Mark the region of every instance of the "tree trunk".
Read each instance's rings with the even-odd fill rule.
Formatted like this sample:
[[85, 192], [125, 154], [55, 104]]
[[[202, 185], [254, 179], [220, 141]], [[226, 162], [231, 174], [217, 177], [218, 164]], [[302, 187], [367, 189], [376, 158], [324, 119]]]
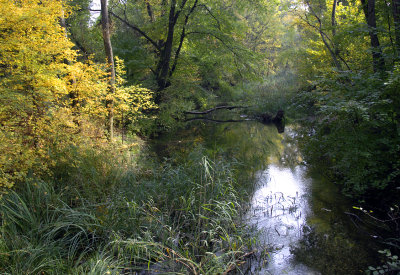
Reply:
[[336, 34], [336, 28], [337, 24], [336, 19], [336, 12], [337, 0], [335, 0], [333, 1], [332, 12], [331, 18], [332, 28], [332, 36], [334, 37]]
[[375, 0], [365, 0], [361, 0], [362, 5], [363, 9], [366, 19], [368, 25], [370, 38], [371, 42], [372, 52], [373, 64], [373, 68], [374, 72], [383, 72], [385, 69], [385, 63], [380, 45], [379, 39], [376, 30], [377, 30], [376, 21], [375, 4]]
[[[115, 70], [113, 57], [113, 53], [110, 36], [110, 25], [108, 13], [107, 0], [101, 0], [101, 13], [102, 29], [103, 39], [105, 50], [106, 55], [109, 74], [110, 80], [109, 78], [108, 91], [109, 95], [111, 95], [110, 98], [112, 98], [112, 96], [115, 92]], [[114, 136], [114, 129], [113, 124], [114, 116], [113, 112], [114, 107], [114, 103], [113, 99], [108, 99], [106, 103], [108, 111], [108, 121], [109, 141], [112, 141]]]
[[395, 34], [396, 56], [397, 54], [396, 58], [399, 59], [400, 57], [400, 0], [392, 0], [392, 10], [394, 22]]
[[333, 2], [331, 19], [332, 29], [332, 42], [334, 54], [335, 58], [334, 59], [335, 64], [339, 71], [342, 71], [342, 66], [340, 62], [337, 58], [338, 56], [339, 58], [339, 49], [338, 47], [335, 39], [336, 33], [337, 24], [336, 19], [336, 14], [337, 0], [334, 0]]
[[165, 89], [168, 85], [168, 79], [167, 79], [170, 67], [174, 37], [174, 30], [176, 23], [177, 18], [176, 18], [175, 14], [176, 0], [172, 0], [171, 3], [169, 15], [168, 31], [167, 36], [163, 49], [162, 48], [160, 59], [156, 73], [157, 73], [157, 79], [158, 89], [156, 97], [156, 104], [159, 104], [161, 99], [161, 91]]

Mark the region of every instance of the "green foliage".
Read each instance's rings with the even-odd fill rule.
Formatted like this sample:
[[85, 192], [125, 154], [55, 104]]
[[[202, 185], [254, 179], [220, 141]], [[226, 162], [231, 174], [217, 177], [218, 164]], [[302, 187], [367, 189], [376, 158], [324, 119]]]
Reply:
[[252, 106], [254, 110], [257, 114], [264, 113], [270, 113], [274, 116], [278, 110], [284, 110], [288, 117], [294, 117], [295, 113], [291, 112], [290, 105], [293, 97], [299, 88], [297, 76], [291, 73], [277, 73], [277, 74], [266, 77], [260, 82], [252, 82], [245, 85], [243, 87], [247, 94], [240, 99], [245, 102], [247, 101], [247, 105]]
[[395, 274], [399, 272], [400, 270], [400, 261], [397, 255], [392, 255], [391, 251], [387, 249], [383, 250], [377, 251], [384, 256], [386, 260], [384, 264], [375, 268], [376, 267], [369, 266], [367, 271], [366, 269], [366, 274], [370, 275], [389, 274]]
[[[121, 191], [125, 198], [121, 200], [113, 199], [116, 203], [115, 209], [110, 209], [109, 216], [105, 222], [112, 228], [120, 228], [124, 235], [120, 236], [123, 240], [118, 240], [114, 243], [125, 257], [145, 265], [149, 260], [153, 263], [155, 259], [160, 258], [170, 263], [174, 261], [173, 256], [180, 256], [181, 260], [188, 264], [183, 266], [176, 261], [178, 270], [183, 267], [199, 269], [204, 271], [209, 270], [202, 265], [208, 265], [211, 258], [206, 254], [219, 252], [230, 253], [237, 250], [243, 245], [240, 230], [236, 225], [236, 220], [238, 216], [239, 199], [234, 187], [234, 182], [228, 167], [221, 162], [212, 164], [206, 157], [199, 159], [199, 154], [195, 153], [181, 165], [172, 168], [169, 162], [153, 171], [144, 170], [148, 175], [136, 175], [143, 179], [133, 185], [130, 183]], [[202, 255], [201, 263], [196, 259], [196, 255]], [[137, 253], [125, 252], [134, 249]], [[127, 240], [122, 236], [130, 236]], [[135, 188], [136, 184], [140, 188]], [[126, 221], [131, 221], [128, 225]], [[118, 209], [118, 213], [114, 211]]]
[[29, 180], [0, 199], [1, 226], [0, 259], [0, 272], [7, 274], [58, 274], [62, 273], [75, 274], [118, 274], [122, 272], [145, 270], [159, 270], [167, 272], [186, 272], [209, 274], [222, 273], [231, 265], [235, 265], [238, 258], [247, 248], [248, 242], [242, 228], [238, 226], [240, 201], [231, 167], [222, 159], [212, 162], [204, 156], [201, 149], [195, 151], [180, 164], [171, 165], [179, 161], [169, 160], [162, 164], [152, 163], [150, 159], [141, 159], [142, 167], [128, 158], [120, 162], [120, 157], [111, 153], [114, 151], [90, 152], [76, 151], [62, 162], [53, 167], [54, 181]]
[[105, 56], [101, 30], [98, 26], [100, 22], [92, 22], [91, 15], [89, 9], [92, 1], [88, 0], [71, 0], [67, 2], [73, 11], [66, 20], [67, 34], [69, 39], [75, 44], [74, 49], [78, 50], [80, 55], [78, 60], [85, 60], [89, 58], [93, 55], [95, 58], [96, 62], [104, 62]]
[[395, 72], [389, 79], [388, 84], [383, 84], [384, 80], [377, 75], [347, 74], [321, 78], [316, 86], [316, 90], [305, 92], [307, 96], [312, 98], [314, 105], [317, 109], [317, 118], [310, 122], [303, 135], [303, 147], [306, 153], [306, 160], [312, 163], [324, 163], [328, 169], [328, 173], [338, 179], [343, 185], [344, 192], [354, 197], [358, 197], [377, 190], [390, 190], [395, 187], [395, 183], [398, 179], [399, 162], [397, 157], [400, 149], [398, 145], [400, 138], [398, 130], [398, 118], [393, 110], [394, 106], [390, 92], [398, 84], [394, 82], [397, 77]]
[[1, 272], [12, 274], [37, 274], [43, 272], [50, 274], [55, 274], [66, 271], [69, 265], [73, 266], [73, 261], [82, 257], [96, 246], [95, 237], [99, 224], [92, 213], [78, 209], [73, 209], [60, 200], [60, 195], [55, 192], [52, 185], [38, 181], [22, 184], [19, 192], [12, 191], [1, 199], [2, 227], [1, 225], [3, 245], [1, 253], [6, 256], [1, 258], [0, 267]]

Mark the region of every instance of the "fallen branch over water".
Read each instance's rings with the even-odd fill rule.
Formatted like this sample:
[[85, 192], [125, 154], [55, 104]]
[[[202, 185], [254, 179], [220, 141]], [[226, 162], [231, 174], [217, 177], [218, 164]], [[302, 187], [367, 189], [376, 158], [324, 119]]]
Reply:
[[185, 122], [186, 122], [198, 120], [208, 121], [213, 122], [219, 123], [234, 122], [243, 122], [252, 121], [256, 121], [256, 119], [252, 119], [234, 120], [221, 120], [213, 119], [205, 117], [192, 117], [194, 118], [186, 119]]
[[229, 110], [241, 108], [248, 108], [248, 106], [218, 106], [214, 108], [213, 108], [203, 111], [186, 111], [185, 114], [191, 114], [198, 115], [207, 114], [220, 109], [225, 109]]
[[[221, 120], [209, 118], [205, 116], [199, 116], [185, 119], [185, 122], [200, 120], [214, 122], [218, 123], [235, 122], [239, 122], [258, 121], [264, 124], [273, 124], [276, 126], [279, 133], [284, 133], [284, 110], [280, 110], [274, 115], [266, 113], [250, 116], [248, 118], [239, 120], [232, 119], [230, 120]], [[215, 108], [207, 110], [203, 112], [195, 112], [197, 111], [189, 112], [184, 112], [187, 114], [193, 114], [202, 115], [207, 114], [218, 109], [247, 108], [242, 106], [220, 106]]]

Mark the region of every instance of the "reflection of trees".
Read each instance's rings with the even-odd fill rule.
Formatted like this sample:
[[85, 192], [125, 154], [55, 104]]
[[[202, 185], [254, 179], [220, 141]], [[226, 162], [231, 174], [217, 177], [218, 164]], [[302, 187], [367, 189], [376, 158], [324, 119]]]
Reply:
[[293, 168], [298, 165], [302, 163], [302, 157], [300, 152], [298, 148], [297, 140], [297, 136], [294, 130], [289, 128], [287, 132], [284, 136], [281, 143], [282, 143], [282, 147], [283, 149], [280, 153], [278, 160], [277, 158], [277, 163], [281, 166]]
[[249, 122], [245, 123], [230, 123], [213, 126], [213, 131], [209, 132], [210, 136], [207, 140], [207, 147], [210, 148], [221, 151], [228, 156], [236, 159], [253, 172], [263, 169], [269, 162], [269, 157], [272, 152], [276, 152], [280, 150], [279, 146], [282, 146], [280, 142], [281, 137], [274, 126], [266, 126], [257, 122]]
[[260, 170], [264, 170], [268, 164], [275, 163], [281, 166], [293, 168], [302, 161], [301, 155], [297, 147], [296, 137], [292, 129], [288, 129], [287, 133], [283, 134], [279, 134], [275, 125], [265, 125], [255, 121], [232, 122], [216, 123], [203, 121], [191, 121], [187, 128], [164, 136], [160, 138], [155, 149], [160, 156], [167, 157], [177, 153], [188, 153], [195, 147], [201, 144], [205, 146], [210, 156], [223, 156], [228, 158], [237, 160], [246, 170], [253, 173]]

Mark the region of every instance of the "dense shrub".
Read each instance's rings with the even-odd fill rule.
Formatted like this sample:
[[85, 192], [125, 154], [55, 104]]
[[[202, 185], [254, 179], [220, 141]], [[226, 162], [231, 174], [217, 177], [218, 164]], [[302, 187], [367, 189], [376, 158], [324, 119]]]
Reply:
[[400, 161], [398, 157], [400, 152], [400, 142], [398, 104], [398, 95], [400, 90], [399, 72], [397, 68], [388, 78], [378, 75], [366, 75], [359, 73], [349, 73], [323, 77], [317, 82], [314, 91], [304, 92], [303, 98], [307, 98], [316, 110], [314, 116], [305, 121], [306, 127], [303, 133], [301, 145], [305, 153], [306, 161], [310, 164], [323, 164], [327, 174], [331, 176], [341, 184], [345, 193], [355, 198], [361, 198], [378, 190], [386, 190], [385, 194], [394, 190], [399, 179], [400, 167]]

